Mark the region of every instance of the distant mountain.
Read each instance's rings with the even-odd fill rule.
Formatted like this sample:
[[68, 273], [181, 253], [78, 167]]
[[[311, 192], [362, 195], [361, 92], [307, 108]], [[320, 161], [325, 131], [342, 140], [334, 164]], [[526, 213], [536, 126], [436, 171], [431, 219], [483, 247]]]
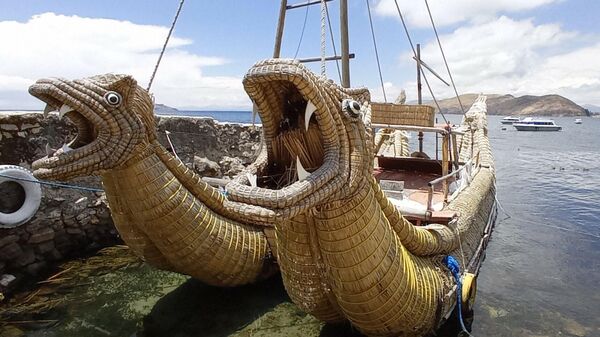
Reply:
[[598, 106], [590, 104], [584, 104], [583, 107], [587, 109], [591, 112], [596, 113], [600, 113], [600, 106]]
[[170, 115], [175, 113], [179, 111], [178, 109], [162, 104], [155, 104], [154, 109], [155, 114], [165, 114]]
[[[488, 114], [493, 115], [535, 116], [584, 116], [589, 115], [588, 111], [567, 98], [557, 95], [533, 96], [529, 95], [517, 97], [510, 95], [486, 94], [487, 98], [487, 102]], [[462, 113], [457, 98], [451, 98], [438, 101], [443, 113], [458, 114]], [[479, 94], [464, 94], [459, 97], [465, 109], [469, 109]], [[425, 104], [433, 105], [431, 101]]]

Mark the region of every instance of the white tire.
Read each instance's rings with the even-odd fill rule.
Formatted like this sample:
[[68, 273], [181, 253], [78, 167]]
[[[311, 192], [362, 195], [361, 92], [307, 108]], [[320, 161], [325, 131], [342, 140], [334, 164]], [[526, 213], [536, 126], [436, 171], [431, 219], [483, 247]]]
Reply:
[[0, 228], [13, 228], [23, 224], [32, 218], [35, 214], [40, 206], [42, 193], [40, 184], [33, 182], [8, 178], [11, 177], [36, 181], [38, 180], [26, 169], [18, 166], [10, 165], [0, 165], [0, 184], [8, 181], [12, 181], [21, 185], [25, 192], [25, 199], [23, 204], [17, 211], [10, 213], [6, 213], [0, 212]]

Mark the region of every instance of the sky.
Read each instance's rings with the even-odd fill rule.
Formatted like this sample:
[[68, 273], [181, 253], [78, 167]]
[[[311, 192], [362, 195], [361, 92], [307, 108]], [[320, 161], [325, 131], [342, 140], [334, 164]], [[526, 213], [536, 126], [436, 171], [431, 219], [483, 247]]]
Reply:
[[[580, 104], [600, 105], [600, 1], [594, 0], [428, 0], [453, 77], [459, 93], [477, 93], [525, 95], [560, 94]], [[27, 94], [27, 87], [42, 77], [82, 78], [102, 73], [125, 73], [133, 75], [141, 86], [146, 87], [180, 0], [128, 0], [78, 1], [0, 0], [0, 109], [41, 109], [43, 104]], [[280, 0], [186, 0], [151, 90], [156, 102], [186, 110], [248, 110], [252, 105], [241, 84], [244, 74], [255, 62], [272, 56]], [[392, 102], [404, 88], [409, 100], [416, 99], [416, 65], [393, 0], [369, 0], [387, 99]], [[351, 82], [353, 87], [365, 86], [371, 89], [373, 100], [384, 101], [371, 35], [366, 0], [349, 0], [350, 52], [357, 54], [351, 62]], [[287, 11], [281, 58], [297, 58], [320, 57], [320, 9], [318, 5]], [[444, 78], [449, 79], [423, 0], [397, 0], [407, 22], [412, 41], [421, 44], [422, 59]], [[329, 6], [334, 39], [339, 54], [339, 1], [332, 1]], [[429, 74], [428, 79], [437, 98], [447, 98], [454, 94], [453, 90]], [[339, 76], [335, 62], [327, 62], [327, 76], [339, 83]], [[334, 54], [329, 31], [326, 44], [328, 56]], [[317, 74], [321, 66], [318, 62], [309, 65]], [[288, 0], [290, 4], [301, 3], [307, 0]], [[307, 24], [300, 43], [305, 15]], [[430, 96], [425, 88], [425, 99]]]

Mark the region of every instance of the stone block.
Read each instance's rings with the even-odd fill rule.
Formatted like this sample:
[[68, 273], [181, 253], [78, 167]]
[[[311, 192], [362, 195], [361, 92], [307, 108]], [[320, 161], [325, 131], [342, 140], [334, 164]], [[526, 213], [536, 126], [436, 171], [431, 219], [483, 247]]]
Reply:
[[52, 251], [47, 254], [47, 258], [51, 261], [57, 261], [62, 259], [63, 257], [63, 256], [58, 249], [53, 249]]
[[46, 253], [50, 252], [55, 249], [55, 246], [54, 241], [48, 241], [38, 244], [35, 248], [36, 252], [42, 255], [46, 254]]
[[54, 239], [55, 233], [51, 228], [46, 228], [36, 233], [33, 233], [28, 242], [28, 243], [32, 244], [39, 243], [47, 241]]
[[10, 131], [18, 131], [19, 129], [16, 125], [12, 124], [0, 124], [0, 129]]
[[15, 259], [24, 253], [23, 252], [23, 251], [19, 245], [14, 242], [13, 242], [0, 249], [0, 260], [8, 261], [11, 260]]
[[19, 236], [12, 234], [13, 235], [8, 235], [1, 238], [0, 239], [0, 248], [1, 248], [11, 243], [17, 242], [19, 240]]
[[34, 262], [35, 260], [35, 254], [32, 248], [26, 248], [18, 258], [13, 262], [14, 266], [19, 267], [23, 267]]
[[20, 129], [22, 130], [26, 130], [35, 128], [39, 128], [40, 126], [38, 123], [32, 124], [27, 123], [23, 123]]
[[47, 268], [47, 263], [44, 261], [40, 261], [27, 265], [26, 269], [25, 270], [29, 275], [34, 276], [38, 275], [44, 270]]
[[75, 228], [66, 228], [66, 232], [71, 235], [79, 235], [83, 234], [83, 231], [81, 229]]

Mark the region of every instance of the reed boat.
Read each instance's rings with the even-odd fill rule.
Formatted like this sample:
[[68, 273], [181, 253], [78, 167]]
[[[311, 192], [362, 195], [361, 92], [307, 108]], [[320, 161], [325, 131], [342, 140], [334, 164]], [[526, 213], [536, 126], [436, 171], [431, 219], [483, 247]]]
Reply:
[[[213, 186], [185, 166], [158, 141], [151, 95], [130, 76], [109, 74], [76, 80], [50, 78], [38, 80], [28, 91], [47, 104], [45, 112], [57, 110], [59, 117], [71, 120], [78, 130], [76, 138], [55, 152], [33, 163], [34, 175], [41, 179], [66, 180], [81, 176], [100, 175], [116, 228], [135, 254], [157, 268], [186, 274], [212, 285], [227, 287], [255, 282], [279, 272], [291, 300], [304, 311], [325, 322], [348, 322], [369, 336], [421, 336], [432, 334], [451, 314], [471, 311], [476, 291], [476, 281], [496, 217], [494, 164], [488, 139], [485, 96], [480, 96], [466, 113], [460, 126], [435, 125], [434, 109], [429, 106], [373, 102], [367, 88], [349, 88], [347, 35], [342, 47], [343, 80], [341, 85], [313, 73], [300, 60], [280, 59], [277, 44], [273, 58], [257, 62], [246, 74], [242, 83], [262, 121], [261, 150], [255, 162], [221, 189]], [[412, 149], [405, 134], [417, 133], [418, 146]], [[424, 140], [436, 143], [429, 151]], [[342, 18], [347, 1], [342, 0]]]

